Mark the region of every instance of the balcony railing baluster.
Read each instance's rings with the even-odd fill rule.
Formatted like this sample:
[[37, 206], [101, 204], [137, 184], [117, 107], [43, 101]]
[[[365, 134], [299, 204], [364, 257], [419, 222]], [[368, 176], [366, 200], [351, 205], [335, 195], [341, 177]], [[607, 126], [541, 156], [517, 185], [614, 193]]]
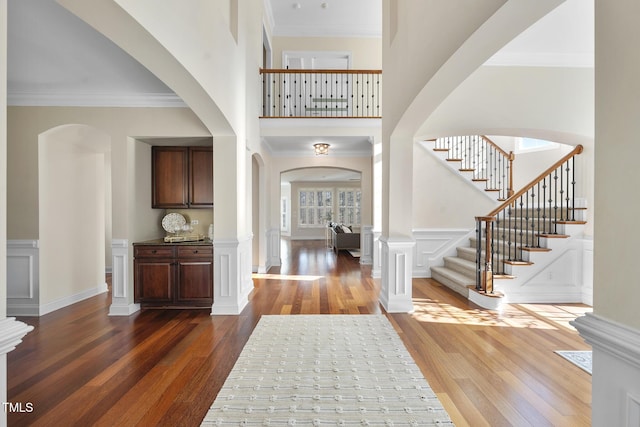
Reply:
[[336, 117], [345, 118], [381, 118], [381, 70], [317, 70], [261, 69], [263, 88], [262, 92], [263, 100], [262, 118], [332, 118]]

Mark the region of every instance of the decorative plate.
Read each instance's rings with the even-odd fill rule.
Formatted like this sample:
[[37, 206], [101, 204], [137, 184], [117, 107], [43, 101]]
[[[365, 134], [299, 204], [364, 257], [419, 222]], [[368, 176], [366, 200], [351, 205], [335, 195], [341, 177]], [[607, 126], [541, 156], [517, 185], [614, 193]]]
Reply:
[[183, 225], [185, 225], [186, 221], [185, 217], [178, 213], [168, 213], [162, 220], [162, 226], [164, 230], [170, 233], [174, 233], [181, 230]]

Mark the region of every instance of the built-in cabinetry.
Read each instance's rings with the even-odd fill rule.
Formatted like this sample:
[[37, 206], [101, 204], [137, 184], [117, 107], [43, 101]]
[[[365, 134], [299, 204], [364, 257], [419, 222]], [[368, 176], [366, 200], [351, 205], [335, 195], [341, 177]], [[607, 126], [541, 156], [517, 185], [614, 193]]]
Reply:
[[153, 241], [134, 243], [134, 286], [135, 302], [147, 307], [210, 307], [213, 302], [213, 245], [209, 242], [165, 243], [161, 239]]
[[164, 209], [169, 208], [213, 208], [213, 150], [211, 146], [177, 147], [152, 146], [152, 207]]

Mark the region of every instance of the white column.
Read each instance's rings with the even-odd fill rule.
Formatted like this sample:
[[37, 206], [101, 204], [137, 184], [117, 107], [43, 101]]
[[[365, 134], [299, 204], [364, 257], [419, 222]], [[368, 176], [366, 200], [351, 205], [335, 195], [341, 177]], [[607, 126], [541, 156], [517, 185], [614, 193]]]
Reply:
[[129, 267], [132, 262], [129, 256], [129, 245], [127, 239], [112, 239], [112, 302], [109, 312], [109, 316], [128, 316], [140, 310], [140, 304], [134, 304], [133, 286], [129, 286]]
[[[13, 350], [17, 345], [21, 343], [24, 336], [34, 328], [11, 317], [0, 320], [0, 386], [1, 392], [0, 401], [3, 404], [8, 401], [7, 388], [7, 372], [6, 368], [7, 364], [6, 354]], [[0, 415], [0, 427], [7, 426], [7, 419], [4, 405], [0, 410], [2, 415]], [[13, 402], [11, 403], [19, 404], [23, 407], [32, 402]]]
[[380, 240], [381, 244], [382, 258], [382, 269], [380, 301], [387, 312], [413, 312], [412, 293], [412, 280], [413, 250], [416, 242], [411, 239], [391, 239], [383, 237]]
[[214, 240], [214, 299], [211, 315], [239, 315], [248, 303], [248, 297], [253, 288], [251, 276], [251, 266], [246, 264], [251, 263], [251, 237], [241, 240]]

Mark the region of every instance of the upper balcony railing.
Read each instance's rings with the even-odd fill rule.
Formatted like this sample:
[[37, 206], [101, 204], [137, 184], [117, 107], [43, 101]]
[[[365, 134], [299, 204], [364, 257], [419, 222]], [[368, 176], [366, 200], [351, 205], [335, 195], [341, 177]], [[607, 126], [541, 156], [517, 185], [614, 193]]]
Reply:
[[303, 70], [281, 69], [261, 69], [262, 83], [263, 108], [261, 118], [381, 118], [381, 112], [382, 70]]

